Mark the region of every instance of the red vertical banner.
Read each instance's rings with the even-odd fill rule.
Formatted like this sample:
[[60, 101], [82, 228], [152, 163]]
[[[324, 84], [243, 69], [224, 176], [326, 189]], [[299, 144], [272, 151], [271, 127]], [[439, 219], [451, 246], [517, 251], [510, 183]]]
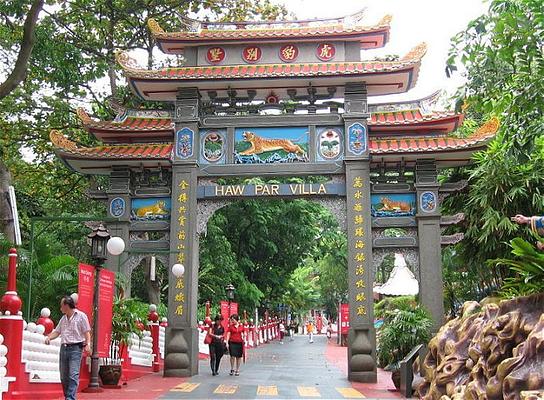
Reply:
[[341, 304], [340, 313], [340, 333], [343, 334], [348, 334], [349, 330], [349, 304]]
[[220, 311], [221, 315], [223, 318], [222, 325], [225, 330], [225, 332], [227, 331], [228, 323], [228, 318], [229, 314], [228, 303], [227, 301], [220, 301]]
[[229, 311], [229, 305], [228, 301], [220, 301], [220, 309], [221, 315], [223, 318], [222, 326], [227, 330], [229, 316], [234, 314], [238, 314], [238, 303], [232, 302], [230, 304], [230, 314]]
[[[232, 302], [231, 301], [230, 308], [230, 315], [238, 314], [239, 316], [238, 309], [238, 303]], [[240, 315], [239, 317], [241, 318]]]
[[100, 271], [99, 282], [99, 302], [98, 306], [100, 311], [99, 314], [98, 351], [99, 357], [109, 357], [109, 353], [111, 341], [112, 329], [113, 307], [113, 302], [115, 279], [115, 272], [103, 269]]
[[76, 305], [78, 309], [86, 314], [92, 327], [93, 315], [93, 301], [94, 289], [95, 267], [90, 265], [79, 263], [78, 280], [78, 300]]

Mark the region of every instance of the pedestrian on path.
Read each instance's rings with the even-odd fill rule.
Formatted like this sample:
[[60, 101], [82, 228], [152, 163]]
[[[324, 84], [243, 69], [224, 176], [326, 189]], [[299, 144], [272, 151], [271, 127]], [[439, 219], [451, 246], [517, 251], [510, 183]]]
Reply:
[[60, 377], [63, 389], [65, 400], [75, 400], [79, 381], [79, 377], [83, 348], [89, 354], [91, 354], [91, 339], [90, 334], [91, 328], [86, 314], [76, 308], [74, 299], [70, 296], [65, 296], [61, 299], [60, 306], [60, 310], [64, 314], [57, 326], [50, 334], [45, 337], [45, 344], [49, 345], [51, 340], [61, 337], [61, 344], [59, 357]]
[[285, 325], [283, 320], [281, 320], [279, 324], [279, 330], [280, 340], [280, 344], [283, 344], [283, 340], [285, 335]]
[[306, 327], [309, 338], [309, 343], [313, 343], [314, 342], [313, 340], [314, 326], [312, 321], [309, 321]]
[[242, 336], [245, 329], [243, 325], [239, 321], [239, 317], [236, 313], [230, 317], [230, 322], [226, 338], [228, 345], [230, 356], [230, 360], [231, 368], [230, 375], [239, 376], [239, 371], [241, 360], [243, 356], [244, 352], [244, 342]]
[[294, 319], [292, 319], [290, 325], [290, 341], [294, 341], [294, 336], [297, 331], [298, 325]]
[[226, 345], [224, 340], [224, 336], [225, 330], [220, 322], [224, 319], [221, 315], [217, 315], [214, 320], [214, 322], [209, 329], [208, 334], [212, 335], [212, 341], [209, 345], [210, 365], [212, 371], [212, 375], [215, 376], [219, 374], [219, 370], [221, 358], [225, 353], [225, 349]]

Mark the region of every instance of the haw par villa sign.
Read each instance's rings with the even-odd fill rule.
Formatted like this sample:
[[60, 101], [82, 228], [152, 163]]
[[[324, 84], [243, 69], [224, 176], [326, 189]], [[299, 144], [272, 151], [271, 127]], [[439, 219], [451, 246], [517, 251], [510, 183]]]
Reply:
[[321, 183], [307, 184], [298, 183], [294, 184], [266, 184], [244, 185], [229, 185], [199, 186], [197, 196], [199, 198], [227, 197], [264, 196], [278, 196], [282, 197], [293, 196], [308, 196], [312, 195], [323, 196], [345, 196], [345, 185], [341, 184]]

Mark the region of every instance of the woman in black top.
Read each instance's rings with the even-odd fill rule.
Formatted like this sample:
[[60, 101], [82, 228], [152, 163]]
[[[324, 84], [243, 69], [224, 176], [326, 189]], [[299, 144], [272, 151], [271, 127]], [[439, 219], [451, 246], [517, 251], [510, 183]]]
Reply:
[[208, 332], [212, 337], [212, 341], [209, 345], [210, 364], [212, 372], [214, 376], [219, 374], [219, 369], [220, 361], [224, 353], [225, 344], [224, 343], [224, 329], [221, 324], [223, 318], [221, 315], [217, 315], [214, 320], [214, 322], [210, 328]]

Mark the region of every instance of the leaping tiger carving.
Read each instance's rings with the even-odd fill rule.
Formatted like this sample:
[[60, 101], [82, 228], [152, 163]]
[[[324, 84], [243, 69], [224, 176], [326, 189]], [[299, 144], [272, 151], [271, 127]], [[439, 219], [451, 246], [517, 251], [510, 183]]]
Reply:
[[239, 153], [244, 156], [250, 155], [259, 154], [266, 152], [278, 150], [283, 150], [288, 153], [295, 153], [303, 155], [306, 152], [298, 145], [294, 144], [291, 140], [285, 139], [269, 139], [258, 136], [252, 132], [246, 131], [242, 133], [244, 141], [249, 142], [251, 147]]

